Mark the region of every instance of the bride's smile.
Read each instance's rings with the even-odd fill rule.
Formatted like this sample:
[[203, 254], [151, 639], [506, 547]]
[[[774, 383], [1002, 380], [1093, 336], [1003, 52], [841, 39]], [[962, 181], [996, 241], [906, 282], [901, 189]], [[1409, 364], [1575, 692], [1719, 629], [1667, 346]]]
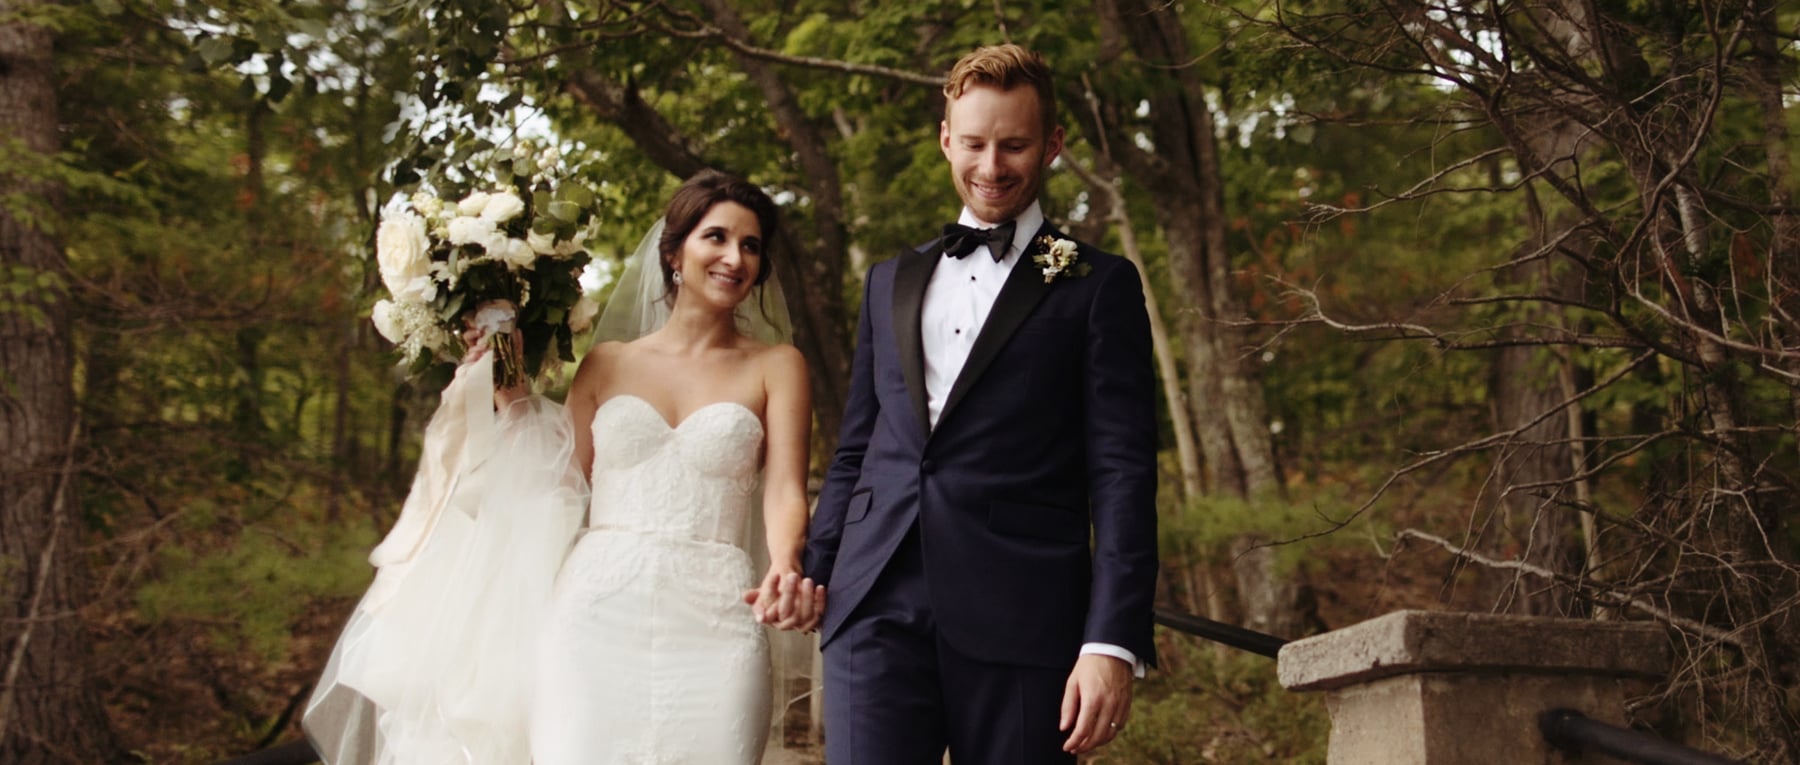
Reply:
[[676, 295], [678, 306], [686, 298], [716, 309], [732, 310], [747, 297], [755, 284], [761, 266], [763, 242], [760, 222], [752, 210], [736, 202], [721, 201], [709, 210], [683, 243], [677, 272], [681, 277]]

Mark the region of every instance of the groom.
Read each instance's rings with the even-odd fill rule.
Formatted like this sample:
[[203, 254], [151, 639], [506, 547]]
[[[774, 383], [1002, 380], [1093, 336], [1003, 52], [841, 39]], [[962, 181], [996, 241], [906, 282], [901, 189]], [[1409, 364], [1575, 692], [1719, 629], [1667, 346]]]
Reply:
[[1069, 239], [1046, 222], [1038, 202], [1045, 170], [1063, 148], [1048, 67], [1035, 52], [1007, 44], [977, 50], [958, 61], [949, 74], [940, 143], [965, 208], [939, 239], [874, 266], [868, 273], [841, 441], [818, 501], [803, 562], [808, 575], [831, 591], [820, 630], [825, 669], [827, 761], [832, 765], [922, 765], [940, 762], [946, 747], [957, 765], [1065, 763], [1112, 740], [1128, 719], [1132, 680], [1153, 660], [1151, 607], [1157, 568], [1154, 502], [1156, 429], [1149, 327], [1138, 274], [1130, 262]]

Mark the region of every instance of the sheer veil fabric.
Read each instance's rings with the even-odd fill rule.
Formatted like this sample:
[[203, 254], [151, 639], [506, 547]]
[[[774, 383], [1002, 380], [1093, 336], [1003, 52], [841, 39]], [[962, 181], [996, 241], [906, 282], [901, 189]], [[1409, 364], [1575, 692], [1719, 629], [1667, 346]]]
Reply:
[[377, 568], [375, 579], [353, 612], [304, 711], [301, 723], [324, 763], [419, 764], [529, 762], [526, 728], [532, 697], [531, 680], [538, 624], [543, 620], [558, 567], [573, 542], [586, 508], [587, 484], [572, 463], [572, 427], [561, 405], [536, 395], [494, 411], [492, 354], [459, 368], [426, 430], [419, 467], [397, 523], [369, 558]]
[[[659, 245], [666, 223], [660, 218], [641, 239], [617, 280], [615, 287], [594, 327], [592, 342], [629, 342], [662, 328], [669, 318], [673, 301], [663, 277]], [[768, 629], [772, 670], [772, 744], [786, 748], [781, 726], [784, 713], [792, 705], [804, 702], [820, 683], [813, 670], [817, 639], [812, 635]], [[735, 312], [739, 332], [769, 345], [791, 343], [793, 330], [785, 295], [774, 273], [756, 288]], [[759, 581], [770, 565], [760, 499], [754, 504], [749, 525], [743, 535]]]

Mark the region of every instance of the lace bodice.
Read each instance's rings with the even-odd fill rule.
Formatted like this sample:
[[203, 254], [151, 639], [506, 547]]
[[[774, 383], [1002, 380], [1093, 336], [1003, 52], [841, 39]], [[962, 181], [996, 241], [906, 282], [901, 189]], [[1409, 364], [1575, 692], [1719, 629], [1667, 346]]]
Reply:
[[657, 409], [637, 396], [619, 395], [604, 402], [594, 414], [592, 425], [594, 452], [589, 526], [727, 543], [744, 548], [749, 515], [758, 485], [761, 446], [764, 433], [760, 418], [741, 404], [720, 401], [698, 409], [672, 428]]

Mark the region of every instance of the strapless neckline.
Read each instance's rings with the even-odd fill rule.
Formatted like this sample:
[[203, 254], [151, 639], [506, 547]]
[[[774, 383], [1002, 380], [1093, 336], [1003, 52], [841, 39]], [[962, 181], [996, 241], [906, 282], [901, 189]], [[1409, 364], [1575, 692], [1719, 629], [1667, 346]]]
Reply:
[[748, 407], [736, 401], [724, 400], [713, 402], [700, 406], [676, 423], [671, 424], [658, 408], [643, 398], [632, 394], [617, 394], [603, 402], [596, 410], [596, 420], [601, 411], [617, 402], [622, 403], [634, 402], [649, 414], [668, 431], [677, 432], [690, 423], [710, 411], [738, 412], [756, 422], [759, 432], [762, 428], [761, 419]]

